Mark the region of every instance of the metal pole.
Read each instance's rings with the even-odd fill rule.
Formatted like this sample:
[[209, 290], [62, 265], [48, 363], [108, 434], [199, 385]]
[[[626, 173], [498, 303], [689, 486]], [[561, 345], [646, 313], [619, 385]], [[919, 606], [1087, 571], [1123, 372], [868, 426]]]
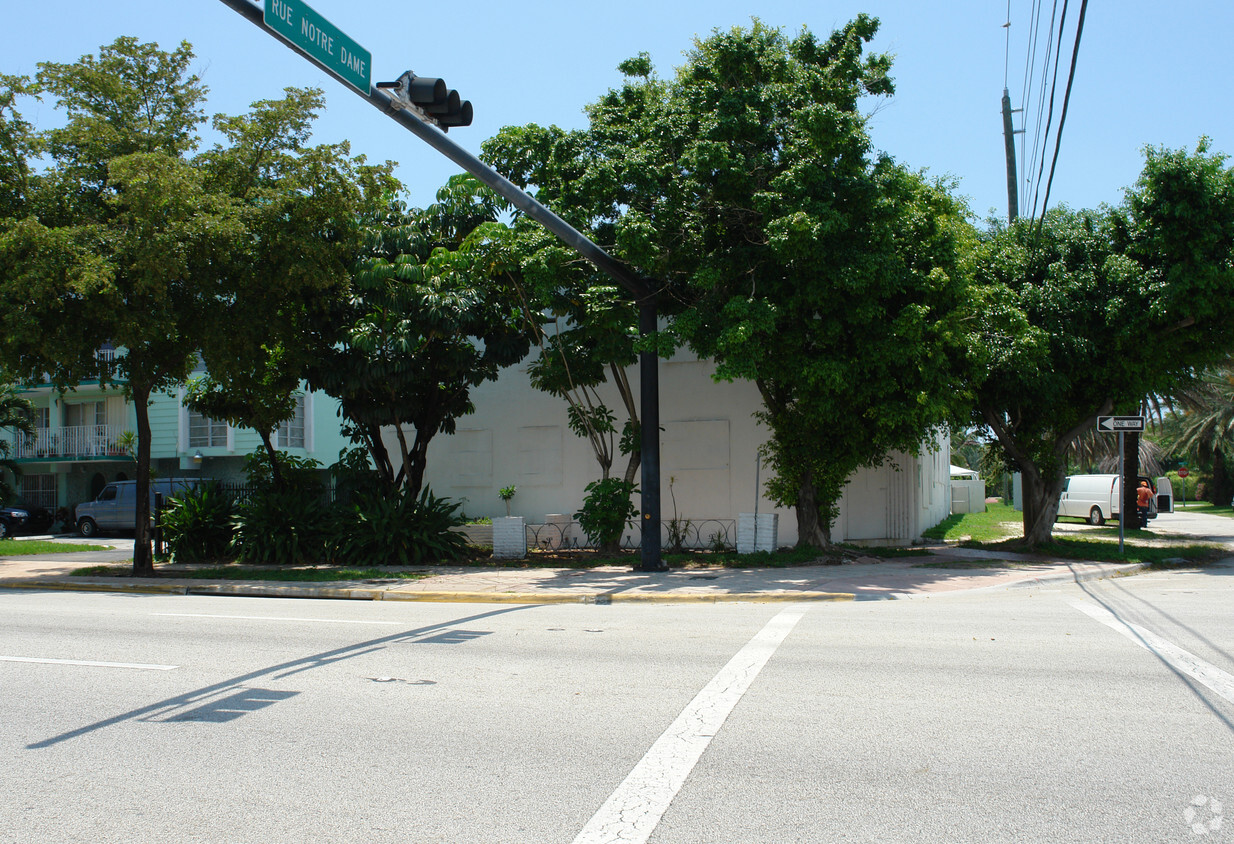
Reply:
[[[661, 558], [660, 446], [659, 442], [658, 355], [654, 347], [640, 352], [641, 442], [641, 515], [642, 538], [640, 571], [662, 571], [667, 569]], [[657, 304], [653, 294], [639, 301], [639, 331], [641, 340], [652, 339], [658, 330]]]
[[1126, 481], [1124, 474], [1124, 432], [1120, 429], [1119, 434], [1119, 473], [1120, 495], [1119, 544], [1119, 555], [1124, 556], [1124, 533], [1128, 507], [1126, 505], [1126, 490], [1122, 488]]
[[[444, 132], [428, 124], [380, 89], [373, 87], [366, 93], [358, 91], [329, 68], [295, 45], [280, 38], [265, 26], [262, 9], [245, 0], [220, 0], [260, 29], [345, 84], [350, 89], [478, 179], [529, 217], [539, 223], [624, 288], [639, 304], [640, 336], [653, 335], [657, 329], [656, 299], [652, 286], [550, 210], [448, 137]], [[660, 546], [660, 484], [658, 358], [654, 351], [640, 353], [642, 440], [641, 473], [643, 532], [641, 570], [664, 570]]]
[[756, 486], [755, 491], [756, 495], [754, 511], [756, 531], [757, 531], [757, 521], [759, 513], [759, 507], [761, 495], [760, 483], [761, 463], [761, 453], [756, 452]]
[[[652, 292], [650, 285], [561, 218], [448, 137], [444, 132], [426, 123], [380, 89], [373, 87], [366, 94], [347, 85], [350, 89], [468, 172], [531, 218], [542, 225], [585, 258], [611, 277], [636, 298], [643, 298]], [[265, 26], [262, 9], [245, 0], [220, 0], [285, 46], [292, 49], [321, 69], [345, 82], [329, 68], [295, 45], [280, 38]]]

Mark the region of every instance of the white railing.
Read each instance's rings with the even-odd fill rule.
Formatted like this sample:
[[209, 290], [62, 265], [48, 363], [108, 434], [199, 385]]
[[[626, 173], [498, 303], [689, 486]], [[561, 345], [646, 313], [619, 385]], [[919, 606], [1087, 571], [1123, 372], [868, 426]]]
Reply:
[[15, 459], [50, 458], [72, 459], [88, 457], [127, 456], [128, 452], [120, 446], [119, 441], [126, 430], [119, 426], [96, 425], [39, 429], [34, 438], [26, 438], [6, 431], [4, 436], [11, 443], [10, 456]]

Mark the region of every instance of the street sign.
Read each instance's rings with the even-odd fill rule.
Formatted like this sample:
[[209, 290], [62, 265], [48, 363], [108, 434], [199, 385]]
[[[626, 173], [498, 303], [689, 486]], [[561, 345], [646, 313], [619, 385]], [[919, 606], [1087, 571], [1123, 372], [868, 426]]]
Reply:
[[1097, 422], [1097, 431], [1102, 432], [1143, 432], [1145, 428], [1145, 419], [1141, 416], [1099, 416]]
[[370, 91], [371, 75], [371, 54], [301, 0], [265, 0], [263, 19], [266, 27], [302, 51], [320, 65], [348, 84], [367, 95]]

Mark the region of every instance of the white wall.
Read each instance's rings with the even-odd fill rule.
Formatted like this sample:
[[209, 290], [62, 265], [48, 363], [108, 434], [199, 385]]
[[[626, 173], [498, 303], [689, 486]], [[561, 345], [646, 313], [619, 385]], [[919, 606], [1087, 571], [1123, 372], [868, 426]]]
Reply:
[[[589, 443], [573, 435], [566, 424], [566, 403], [531, 388], [524, 366], [506, 369], [498, 381], [473, 390], [476, 413], [460, 419], [455, 436], [438, 434], [430, 444], [426, 481], [436, 495], [467, 499], [464, 509], [469, 516], [505, 516], [505, 506], [496, 491], [511, 484], [518, 487], [510, 512], [540, 524], [548, 514], [575, 512], [581, 504], [586, 484], [601, 477]], [[742, 512], [758, 511], [779, 513], [780, 545], [796, 542], [796, 515], [759, 496], [769, 473], [756, 467], [757, 449], [767, 436], [752, 414], [761, 406], [757, 389], [751, 382], [715, 382], [713, 365], [681, 352], [660, 366], [662, 519], [667, 522], [676, 513], [697, 523], [707, 519], [734, 519]], [[846, 488], [832, 536], [835, 541], [857, 540], [910, 542], [947, 515], [950, 505], [948, 439], [939, 437], [940, 451], [917, 458], [901, 454], [883, 467], [859, 471]], [[615, 390], [607, 389], [602, 397], [623, 422], [622, 407]], [[627, 460], [618, 453], [610, 474], [621, 477]], [[635, 396], [639, 395], [637, 366], [630, 373]], [[386, 440], [398, 454], [391, 433]]]

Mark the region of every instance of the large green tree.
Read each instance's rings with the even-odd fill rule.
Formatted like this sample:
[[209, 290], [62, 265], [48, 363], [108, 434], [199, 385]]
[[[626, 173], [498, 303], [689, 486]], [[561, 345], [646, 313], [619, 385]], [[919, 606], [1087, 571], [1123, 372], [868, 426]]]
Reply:
[[[122, 383], [137, 415], [137, 513], [134, 574], [152, 573], [148, 500], [151, 433], [148, 409], [152, 395], [183, 382], [198, 354], [238, 328], [226, 320], [225, 309], [255, 283], [278, 278], [278, 296], [337, 282], [359, 245], [352, 164], [338, 148], [285, 151], [286, 138], [277, 136], [255, 156], [236, 151], [243, 143], [232, 136], [233, 153], [194, 157], [206, 88], [188, 69], [194, 55], [187, 43], [169, 53], [126, 36], [73, 64], [41, 63], [36, 89], [54, 97], [66, 124], [37, 133], [28, 148], [44, 152], [47, 166], [36, 174], [28, 167], [22, 203], [0, 228], [0, 357], [21, 377], [37, 377], [46, 372], [61, 390], [90, 377]], [[273, 156], [283, 168], [276, 182], [253, 191], [243, 172], [227, 174], [227, 166], [259, 168], [263, 156]], [[100, 370], [94, 352], [106, 342], [120, 349], [115, 368]], [[315, 97], [289, 91], [287, 108], [311, 115]], [[250, 120], [261, 121], [280, 108], [258, 104]]]
[[845, 480], [857, 467], [879, 463], [891, 449], [914, 449], [952, 412], [958, 389], [954, 316], [963, 299], [963, 273], [957, 269], [961, 242], [967, 236], [962, 208], [935, 184], [874, 153], [861, 109], [863, 98], [892, 94], [888, 56], [864, 54], [878, 21], [863, 15], [822, 40], [805, 30], [793, 37], [758, 23], [700, 39], [672, 80], [659, 79], [645, 55], [623, 63], [626, 83], [589, 107], [590, 127], [577, 133], [534, 127], [504, 132], [486, 151], [515, 182], [537, 186], [553, 208], [663, 287], [661, 300], [672, 319], [671, 334], [717, 364], [717, 378], [752, 380], [764, 398], [760, 414], [771, 434], [768, 452], [777, 477], [768, 487], [776, 501], [797, 508], [799, 542], [825, 546]]
[[269, 459], [275, 488], [283, 487], [282, 465], [271, 435], [290, 416], [316, 350], [314, 328], [333, 304], [348, 295], [351, 269], [359, 246], [359, 220], [372, 215], [385, 192], [397, 188], [387, 166], [369, 166], [349, 158], [347, 144], [309, 146], [313, 119], [325, 105], [320, 90], [287, 89], [282, 99], [256, 102], [250, 114], [214, 117], [214, 125], [225, 141], [197, 158], [209, 190], [234, 198], [234, 207], [248, 235], [229, 258], [227, 295], [210, 299], [209, 323], [227, 328], [206, 334], [201, 351], [208, 374], [191, 382], [185, 403], [208, 416], [257, 431]]
[[[470, 176], [455, 176], [439, 191], [436, 203], [424, 209], [413, 209], [391, 197], [383, 216], [369, 221], [365, 254], [355, 267], [350, 293], [335, 303], [320, 327], [315, 361], [309, 369], [309, 384], [338, 399], [348, 435], [370, 452], [381, 483], [391, 492], [403, 491], [413, 500], [421, 491], [430, 440], [438, 433], [454, 433], [458, 418], [472, 411], [471, 388], [496, 378], [501, 368], [515, 364], [527, 355], [533, 334], [510, 278], [515, 269], [507, 248], [509, 229], [495, 221], [503, 208], [501, 201]], [[392, 458], [385, 434], [391, 433], [399, 460]]]
[[1137, 413], [1145, 395], [1169, 395], [1194, 379], [1196, 372], [1228, 353], [1234, 333], [1234, 173], [1203, 144], [1194, 152], [1149, 149], [1141, 177], [1119, 207], [1077, 212], [1059, 208], [1041, 220], [994, 228], [984, 236], [974, 255], [975, 292], [969, 339], [977, 421], [989, 427], [1011, 465], [1023, 473], [1024, 540], [1031, 546], [1049, 540], [1066, 471], [1066, 453], [1079, 434], [1095, 426], [1097, 415], [1115, 412]]

